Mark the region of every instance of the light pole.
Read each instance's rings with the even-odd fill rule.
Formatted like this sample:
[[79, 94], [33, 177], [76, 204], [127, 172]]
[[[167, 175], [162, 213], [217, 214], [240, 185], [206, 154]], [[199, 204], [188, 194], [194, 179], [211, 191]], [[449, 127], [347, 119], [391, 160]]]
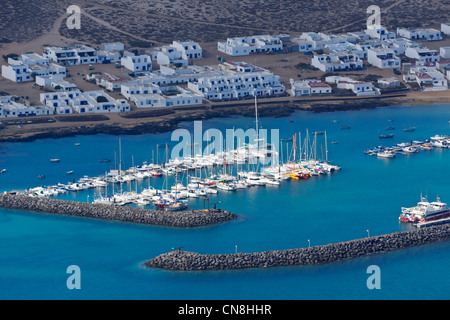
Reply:
[[370, 233], [368, 228], [366, 231], [367, 231], [368, 237], [370, 237]]
[[310, 239], [308, 239], [308, 247], [310, 247]]

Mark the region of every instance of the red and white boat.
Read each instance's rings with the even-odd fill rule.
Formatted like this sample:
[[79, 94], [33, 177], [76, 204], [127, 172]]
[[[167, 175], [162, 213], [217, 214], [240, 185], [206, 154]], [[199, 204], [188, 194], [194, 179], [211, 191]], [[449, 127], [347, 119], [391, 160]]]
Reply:
[[426, 200], [426, 198], [421, 198], [421, 201], [414, 207], [406, 208], [402, 207], [402, 212], [399, 218], [400, 222], [409, 222], [413, 223], [422, 222], [432, 221], [446, 218], [450, 216], [450, 209], [446, 203], [441, 202], [439, 197], [437, 197], [437, 200], [431, 203]]

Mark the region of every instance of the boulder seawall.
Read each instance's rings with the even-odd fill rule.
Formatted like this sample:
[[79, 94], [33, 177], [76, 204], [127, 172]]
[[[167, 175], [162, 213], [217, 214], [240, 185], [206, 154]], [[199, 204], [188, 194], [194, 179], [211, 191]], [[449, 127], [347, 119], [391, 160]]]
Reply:
[[32, 197], [24, 195], [4, 193], [0, 195], [0, 208], [61, 215], [81, 217], [141, 224], [185, 228], [200, 227], [225, 222], [236, 219], [237, 215], [221, 209], [182, 211], [174, 212], [158, 210], [150, 210], [141, 208], [125, 207], [103, 204], [96, 204], [81, 202], [55, 199]]
[[441, 225], [427, 228], [411, 230], [366, 238], [344, 242], [306, 248], [250, 253], [204, 255], [193, 252], [175, 251], [163, 254], [145, 262], [144, 265], [151, 268], [185, 271], [216, 270], [223, 270], [257, 268], [304, 265], [312, 265], [325, 264], [403, 249], [450, 239], [450, 225]]

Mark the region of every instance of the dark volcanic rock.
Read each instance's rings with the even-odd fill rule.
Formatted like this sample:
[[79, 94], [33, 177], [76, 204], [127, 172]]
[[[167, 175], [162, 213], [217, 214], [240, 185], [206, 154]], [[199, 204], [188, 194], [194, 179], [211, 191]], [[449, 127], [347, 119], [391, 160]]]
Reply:
[[450, 239], [450, 225], [441, 225], [421, 229], [417, 229], [339, 243], [300, 249], [295, 249], [254, 253], [248, 253], [213, 255], [204, 255], [192, 252], [175, 251], [163, 254], [145, 262], [146, 267], [165, 269], [190, 271], [195, 270], [217, 270], [259, 268], [282, 266], [326, 264], [359, 257], [388, 252]]
[[207, 211], [201, 210], [193, 211], [167, 212], [163, 211], [129, 207], [122, 207], [109, 205], [51, 199], [30, 197], [25, 195], [4, 194], [0, 194], [0, 208], [65, 215], [100, 219], [143, 224], [184, 228], [198, 227], [216, 224], [236, 219], [237, 215], [220, 209], [216, 209]]

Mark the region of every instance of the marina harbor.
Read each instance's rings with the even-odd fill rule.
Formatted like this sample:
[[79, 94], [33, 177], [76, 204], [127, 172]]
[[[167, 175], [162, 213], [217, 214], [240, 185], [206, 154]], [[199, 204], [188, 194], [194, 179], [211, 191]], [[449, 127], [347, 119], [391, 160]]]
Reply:
[[[188, 198], [206, 197], [219, 192], [231, 192], [265, 186], [269, 188], [276, 187], [289, 180], [304, 180], [315, 176], [328, 175], [341, 169], [337, 166], [324, 159], [318, 159], [317, 148], [317, 133], [311, 138], [308, 133], [303, 142], [297, 143], [297, 133], [292, 140], [291, 151], [287, 150], [287, 159], [282, 161], [280, 153], [273, 149], [273, 145], [246, 144], [233, 150], [220, 152], [213, 154], [179, 158], [160, 163], [146, 163], [123, 170], [120, 159], [118, 169], [111, 170], [100, 176], [92, 177], [85, 176], [77, 181], [70, 182], [66, 184], [59, 183], [51, 186], [42, 186], [17, 191], [32, 197], [55, 197], [61, 194], [71, 192], [77, 192], [88, 189], [95, 189], [98, 195], [90, 201], [97, 203], [121, 206], [132, 204], [143, 206], [152, 206], [169, 211], [176, 211], [188, 209]], [[164, 180], [162, 189], [158, 189], [152, 186], [151, 180], [160, 178]], [[273, 159], [267, 166], [262, 165], [262, 160]], [[147, 186], [138, 190], [138, 182], [144, 185], [147, 180]], [[166, 155], [168, 155], [168, 146], [165, 145]], [[133, 191], [131, 185], [134, 181], [135, 185]], [[68, 171], [68, 175], [74, 172]], [[119, 151], [121, 146], [119, 141]]]

